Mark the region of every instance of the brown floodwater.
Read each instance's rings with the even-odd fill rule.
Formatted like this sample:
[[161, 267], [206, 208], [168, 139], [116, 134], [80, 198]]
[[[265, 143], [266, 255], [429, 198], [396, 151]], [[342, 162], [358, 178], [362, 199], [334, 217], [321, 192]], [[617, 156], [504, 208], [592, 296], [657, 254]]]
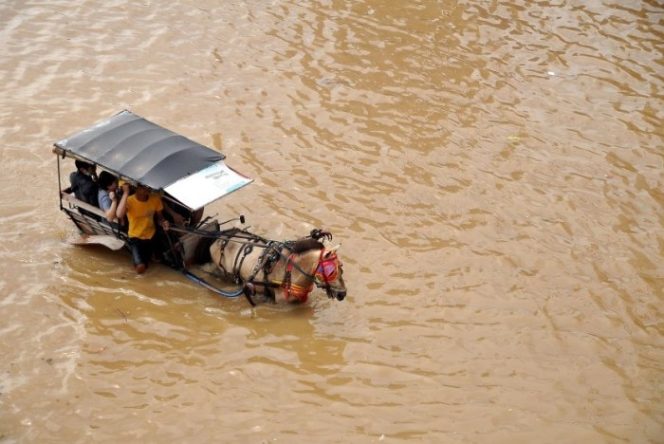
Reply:
[[[176, 1], [3, 1], [0, 5], [0, 153], [2, 164], [0, 212], [0, 443], [176, 442], [301, 443], [373, 442], [470, 443], [597, 442], [663, 443], [664, 437], [664, 6], [656, 0], [555, 1]], [[59, 210], [54, 142], [125, 108], [226, 154], [229, 164], [256, 181], [206, 209], [224, 220], [244, 213], [252, 231], [277, 240], [300, 237], [316, 226], [330, 229], [340, 247], [349, 294], [344, 302], [329, 301], [319, 289], [308, 306], [260, 306], [252, 311], [244, 300], [225, 300], [158, 265], [135, 277], [127, 253], [68, 244], [75, 229]], [[64, 160], [64, 179], [73, 162]]]

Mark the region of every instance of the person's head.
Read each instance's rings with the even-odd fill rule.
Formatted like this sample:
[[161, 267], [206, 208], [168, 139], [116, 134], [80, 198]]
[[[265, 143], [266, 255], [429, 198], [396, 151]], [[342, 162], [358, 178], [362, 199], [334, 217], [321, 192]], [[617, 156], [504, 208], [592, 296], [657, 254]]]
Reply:
[[150, 189], [147, 187], [143, 185], [138, 185], [136, 188], [135, 194], [136, 198], [142, 201], [144, 201], [148, 199], [150, 194]]
[[117, 177], [112, 174], [106, 171], [102, 171], [98, 179], [98, 183], [100, 188], [108, 191], [114, 191], [117, 187]]
[[78, 171], [79, 171], [86, 174], [91, 174], [94, 170], [94, 165], [91, 164], [87, 162], [77, 159], [75, 161], [75, 165]]

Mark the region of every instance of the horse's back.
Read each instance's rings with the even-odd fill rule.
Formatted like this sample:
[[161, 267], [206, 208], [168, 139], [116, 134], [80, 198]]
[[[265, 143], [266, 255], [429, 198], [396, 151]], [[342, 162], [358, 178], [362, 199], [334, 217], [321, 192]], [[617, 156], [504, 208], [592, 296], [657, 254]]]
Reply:
[[225, 272], [232, 275], [239, 275], [240, 278], [245, 279], [252, 274], [254, 266], [257, 263], [264, 252], [267, 244], [258, 238], [246, 240], [244, 239], [234, 239], [230, 233], [228, 238], [218, 239], [211, 244], [208, 250], [210, 259]]

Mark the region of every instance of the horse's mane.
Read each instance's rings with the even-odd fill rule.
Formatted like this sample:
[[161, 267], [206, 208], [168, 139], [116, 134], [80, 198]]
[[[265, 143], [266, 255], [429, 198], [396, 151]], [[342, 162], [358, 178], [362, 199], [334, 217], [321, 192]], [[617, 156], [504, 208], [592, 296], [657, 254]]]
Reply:
[[304, 238], [295, 241], [290, 247], [291, 251], [296, 254], [298, 254], [315, 249], [319, 250], [324, 248], [324, 245], [319, 241], [315, 239], [311, 238]]

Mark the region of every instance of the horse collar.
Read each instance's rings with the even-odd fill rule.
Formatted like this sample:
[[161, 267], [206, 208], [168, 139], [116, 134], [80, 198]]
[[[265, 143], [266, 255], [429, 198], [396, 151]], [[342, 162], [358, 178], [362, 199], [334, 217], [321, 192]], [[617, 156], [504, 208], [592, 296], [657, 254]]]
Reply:
[[[315, 280], [315, 276], [312, 274], [305, 273], [295, 261], [297, 254], [292, 252], [287, 258], [284, 280], [283, 279], [282, 286], [285, 291], [287, 300], [294, 298], [303, 303], [307, 301], [309, 293], [312, 291]], [[300, 286], [292, 283], [292, 272], [294, 268], [297, 268], [306, 278], [312, 282], [307, 286]]]

